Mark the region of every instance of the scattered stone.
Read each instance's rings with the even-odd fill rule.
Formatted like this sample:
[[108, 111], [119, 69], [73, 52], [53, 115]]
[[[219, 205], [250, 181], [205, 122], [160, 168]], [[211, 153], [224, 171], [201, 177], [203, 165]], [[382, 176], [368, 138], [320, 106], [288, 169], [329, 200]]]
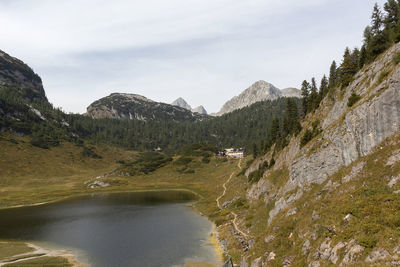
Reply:
[[320, 267], [321, 265], [319, 261], [314, 261], [312, 262], [311, 262], [309, 266], [312, 267]]
[[320, 217], [318, 213], [314, 210], [312, 214], [312, 220], [318, 220]]
[[229, 258], [223, 265], [222, 267], [234, 267], [233, 263], [231, 258]]
[[266, 243], [268, 243], [274, 240], [275, 239], [275, 235], [272, 234], [268, 236], [264, 239], [265, 244]]
[[304, 243], [302, 247], [302, 250], [304, 256], [310, 249], [310, 241], [307, 239]]
[[273, 260], [275, 260], [276, 254], [274, 252], [270, 252], [267, 258], [267, 262], [269, 262]]
[[332, 190], [333, 190], [340, 186], [340, 184], [336, 182], [331, 182], [333, 181], [329, 180], [324, 187], [322, 191], [327, 191], [332, 192]]
[[375, 249], [377, 250], [373, 250], [368, 256], [365, 261], [371, 263], [377, 262], [378, 261], [383, 260], [389, 257], [390, 257], [389, 251], [388, 253], [385, 249]]
[[392, 155], [393, 156], [390, 156], [386, 164], [386, 166], [391, 166], [400, 161], [400, 150], [396, 150]]
[[297, 212], [297, 208], [296, 207], [291, 209], [287, 212], [286, 216], [288, 216], [295, 215]]
[[354, 216], [351, 214], [347, 214], [344, 218], [343, 220], [347, 222], [349, 222]]
[[358, 255], [362, 253], [363, 252], [365, 248], [362, 246], [358, 245], [355, 241], [356, 240], [351, 240], [348, 245], [347, 248], [347, 252], [344, 257], [342, 261], [342, 264], [345, 265], [351, 264], [355, 262], [356, 262]]
[[396, 194], [400, 194], [400, 190], [397, 190], [392, 193]]
[[391, 188], [395, 185], [400, 181], [400, 175], [399, 175], [392, 177], [392, 178], [388, 184], [389, 187]]
[[242, 261], [241, 261], [239, 266], [242, 267], [249, 267], [247, 261], [245, 257], [242, 257]]
[[328, 260], [330, 258], [332, 249], [330, 245], [331, 241], [330, 238], [326, 238], [321, 244], [318, 251], [319, 253], [319, 258], [326, 260]]
[[258, 258], [257, 258], [254, 260], [252, 262], [250, 266], [251, 267], [262, 267], [262, 258], [260, 257]]
[[282, 260], [282, 265], [283, 267], [287, 267], [292, 266], [292, 262], [295, 260], [295, 256], [291, 255], [292, 256], [285, 256]]
[[337, 264], [338, 261], [340, 257], [338, 253], [341, 249], [345, 248], [347, 244], [346, 242], [338, 242], [333, 248], [330, 255], [329, 259], [333, 264]]
[[346, 183], [351, 181], [364, 167], [365, 166], [365, 162], [361, 162], [359, 163], [353, 167], [351, 173], [342, 178], [342, 183]]
[[110, 184], [100, 181], [95, 181], [92, 183], [88, 184], [88, 186], [87, 187], [91, 189], [100, 188], [102, 188], [110, 186]]
[[235, 202], [235, 201], [240, 199], [240, 196], [237, 196], [232, 199], [232, 200], [224, 202], [222, 205], [223, 210], [224, 209], [228, 207], [234, 202]]

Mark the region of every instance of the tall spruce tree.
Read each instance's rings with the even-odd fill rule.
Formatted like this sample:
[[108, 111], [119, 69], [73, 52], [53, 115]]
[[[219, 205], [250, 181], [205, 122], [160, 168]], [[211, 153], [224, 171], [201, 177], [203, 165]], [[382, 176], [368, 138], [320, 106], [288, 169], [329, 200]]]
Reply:
[[371, 18], [372, 19], [371, 28], [372, 33], [374, 36], [380, 32], [383, 25], [383, 18], [382, 13], [377, 3], [375, 3], [373, 10], [373, 12]]
[[340, 80], [343, 86], [347, 86], [352, 80], [355, 73], [357, 72], [358, 68], [358, 56], [356, 60], [355, 57], [357, 56], [353, 56], [353, 55], [348, 47], [346, 47], [343, 57], [343, 59], [342, 63], [340, 67]]
[[304, 80], [301, 87], [302, 103], [303, 110], [304, 116], [308, 112], [310, 108], [309, 109], [310, 103], [309, 99], [310, 93], [310, 84], [305, 80]]
[[313, 77], [311, 80], [310, 100], [310, 106], [312, 111], [316, 109], [318, 107], [319, 103], [319, 97], [318, 90], [315, 78]]
[[383, 19], [384, 27], [389, 29], [392, 30], [396, 27], [399, 21], [399, 2], [398, 2], [395, 0], [388, 0], [384, 5], [384, 10], [386, 13]]
[[322, 100], [323, 97], [327, 94], [328, 90], [328, 80], [326, 76], [327, 75], [323, 75], [322, 79], [321, 79], [319, 91], [321, 100]]
[[367, 60], [367, 52], [366, 47], [364, 44], [361, 49], [359, 58], [358, 63], [358, 68], [360, 69], [366, 64]]
[[329, 89], [335, 88], [338, 82], [338, 70], [337, 66], [336, 61], [333, 61], [331, 64], [330, 68], [329, 79]]

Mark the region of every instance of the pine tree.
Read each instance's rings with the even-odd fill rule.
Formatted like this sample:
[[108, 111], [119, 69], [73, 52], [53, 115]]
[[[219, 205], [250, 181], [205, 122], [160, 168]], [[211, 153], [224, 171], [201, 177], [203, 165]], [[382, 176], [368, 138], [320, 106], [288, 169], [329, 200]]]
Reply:
[[304, 114], [307, 114], [309, 110], [309, 105], [310, 85], [305, 79], [302, 84], [301, 91], [302, 98], [302, 102], [303, 110]]
[[255, 159], [258, 155], [258, 148], [256, 144], [257, 143], [253, 143], [253, 156]]
[[391, 29], [393, 30], [396, 26], [399, 20], [399, 3], [395, 0], [388, 0], [384, 5], [384, 9], [386, 13], [383, 20], [385, 28]]
[[387, 27], [382, 31], [383, 24], [384, 26], [384, 21], [382, 13], [378, 5], [375, 4], [371, 18], [371, 37], [367, 47], [367, 51], [370, 56], [370, 60], [375, 58], [389, 47], [391, 43], [390, 38], [390, 31]]
[[327, 75], [324, 75], [321, 80], [319, 92], [320, 93], [320, 97], [321, 99], [327, 94], [328, 90], [328, 80], [326, 76]]
[[374, 36], [380, 32], [383, 24], [383, 18], [382, 13], [377, 3], [375, 3], [373, 10], [373, 12], [371, 18], [372, 20], [371, 31]]
[[329, 82], [329, 89], [336, 87], [338, 80], [338, 70], [337, 65], [335, 61], [333, 61], [330, 67]]
[[319, 100], [318, 89], [317, 87], [315, 78], [313, 77], [311, 80], [311, 87], [310, 98], [310, 102], [311, 110], [315, 110], [318, 106], [319, 104]]
[[358, 67], [358, 57], [356, 60], [355, 58], [348, 47], [345, 50], [342, 63], [340, 67], [340, 80], [343, 86], [346, 86], [351, 82], [354, 75], [357, 71]]
[[279, 139], [280, 135], [280, 129], [279, 120], [278, 118], [274, 118], [271, 125], [269, 136], [272, 143], [274, 143]]
[[358, 63], [358, 68], [361, 69], [365, 64], [367, 60], [367, 53], [365, 45], [363, 45], [361, 49]]

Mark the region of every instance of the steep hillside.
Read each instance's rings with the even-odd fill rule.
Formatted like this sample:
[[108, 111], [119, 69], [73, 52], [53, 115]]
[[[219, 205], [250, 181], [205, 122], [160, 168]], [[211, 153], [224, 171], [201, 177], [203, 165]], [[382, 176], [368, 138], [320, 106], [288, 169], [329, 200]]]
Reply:
[[193, 113], [185, 108], [177, 106], [153, 101], [142, 96], [134, 94], [113, 93], [109, 96], [100, 99], [91, 104], [87, 109], [87, 115], [92, 118], [97, 119], [103, 118], [134, 119], [146, 121], [149, 120], [157, 120], [162, 121], [166, 120], [179, 121], [193, 121], [206, 119], [206, 117], [197, 113]]
[[[354, 77], [347, 87], [334, 89], [325, 97], [316, 111], [308, 114], [302, 123], [302, 132], [297, 136], [293, 136], [288, 145], [280, 151], [274, 149], [250, 165], [240, 180], [253, 179], [255, 172], [259, 178], [247, 184], [247, 189], [237, 193], [245, 196], [243, 208], [236, 208], [239, 215], [239, 224], [247, 236], [239, 234], [231, 234], [222, 227], [221, 231], [226, 238], [227, 246], [237, 262], [242, 261], [242, 266], [251, 261], [254, 267], [263, 264], [274, 266], [317, 266], [346, 265], [359, 266], [363, 264], [386, 265], [399, 265], [400, 249], [398, 245], [400, 241], [400, 197], [399, 193], [400, 169], [400, 67], [397, 59], [400, 55], [400, 44], [396, 44], [371, 64], [365, 66]], [[237, 186], [229, 189], [237, 192]]]
[[245, 90], [238, 96], [234, 97], [225, 103], [219, 112], [213, 115], [219, 116], [250, 105], [260, 101], [271, 100], [275, 100], [281, 97], [301, 97], [300, 90], [293, 88], [289, 88], [282, 90], [282, 91], [271, 84], [261, 80], [255, 83]]

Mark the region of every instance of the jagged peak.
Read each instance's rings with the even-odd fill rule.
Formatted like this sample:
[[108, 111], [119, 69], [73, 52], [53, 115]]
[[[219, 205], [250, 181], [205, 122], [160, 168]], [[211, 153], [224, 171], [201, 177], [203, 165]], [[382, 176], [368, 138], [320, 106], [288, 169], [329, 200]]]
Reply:
[[188, 110], [192, 110], [191, 106], [181, 97], [179, 97], [179, 98], [172, 102], [171, 105], [172, 105], [184, 108]]

